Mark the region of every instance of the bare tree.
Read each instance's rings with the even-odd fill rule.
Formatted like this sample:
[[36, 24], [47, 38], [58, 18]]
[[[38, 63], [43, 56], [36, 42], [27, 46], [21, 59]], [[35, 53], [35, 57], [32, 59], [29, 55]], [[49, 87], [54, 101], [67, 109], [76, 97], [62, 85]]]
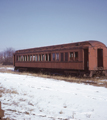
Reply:
[[3, 65], [6, 65], [13, 64], [13, 55], [15, 51], [13, 48], [7, 48], [3, 53]]
[[4, 57], [3, 56], [3, 52], [0, 52], [0, 63], [3, 63]]

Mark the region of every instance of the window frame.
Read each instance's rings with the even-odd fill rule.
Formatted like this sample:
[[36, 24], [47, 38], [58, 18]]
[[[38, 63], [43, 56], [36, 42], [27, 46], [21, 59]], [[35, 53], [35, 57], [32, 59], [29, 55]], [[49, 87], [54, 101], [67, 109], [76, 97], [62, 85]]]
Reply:
[[55, 53], [52, 53], [52, 60], [55, 61]]
[[68, 62], [68, 52], [65, 52], [65, 61]]
[[71, 52], [69, 53], [70, 61], [72, 61], [74, 60], [74, 52]]
[[61, 62], [65, 61], [64, 60], [64, 53], [62, 51], [61, 56]]
[[75, 61], [78, 61], [78, 51], [74, 53], [75, 59]]
[[59, 53], [56, 53], [56, 61], [59, 61]]
[[36, 53], [35, 60], [36, 61], [38, 61], [38, 55]]

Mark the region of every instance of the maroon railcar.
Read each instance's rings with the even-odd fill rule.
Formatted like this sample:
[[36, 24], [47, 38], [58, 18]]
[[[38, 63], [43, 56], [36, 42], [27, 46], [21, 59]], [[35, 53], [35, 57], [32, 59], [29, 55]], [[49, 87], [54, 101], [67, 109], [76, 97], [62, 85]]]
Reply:
[[94, 41], [90, 40], [91, 41], [86, 41], [73, 43], [57, 45], [43, 47], [35, 48], [20, 50], [16, 51], [14, 55], [14, 63], [15, 69], [35, 69], [47, 71], [59, 71], [64, 73], [68, 73], [70, 74], [75, 73], [85, 75], [93, 76], [93, 74], [103, 74], [107, 75], [107, 50], [106, 46], [102, 43], [98, 41]]

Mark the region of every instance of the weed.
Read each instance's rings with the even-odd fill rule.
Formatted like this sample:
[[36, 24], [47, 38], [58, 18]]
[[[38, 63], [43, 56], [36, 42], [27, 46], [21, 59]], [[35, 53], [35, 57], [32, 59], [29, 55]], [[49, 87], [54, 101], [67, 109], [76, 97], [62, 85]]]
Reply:
[[62, 107], [67, 108], [66, 104], [65, 106]]
[[61, 112], [60, 110], [59, 114], [63, 114], [62, 110]]
[[23, 112], [28, 115], [30, 114], [30, 113], [26, 111], [27, 112]]

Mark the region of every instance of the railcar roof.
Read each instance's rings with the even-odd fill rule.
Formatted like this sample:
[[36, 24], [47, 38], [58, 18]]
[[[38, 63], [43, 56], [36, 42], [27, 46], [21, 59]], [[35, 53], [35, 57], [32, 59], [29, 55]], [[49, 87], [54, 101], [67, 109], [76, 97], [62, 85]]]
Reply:
[[100, 45], [104, 47], [106, 47], [105, 44], [104, 44], [101, 42], [94, 40], [88, 40], [90, 41], [86, 41], [71, 43], [63, 44], [57, 45], [47, 46], [43, 47], [31, 48], [27, 49], [17, 50], [16, 53], [24, 52], [27, 51], [25, 52], [30, 51], [37, 50], [37, 51], [42, 49], [45, 50], [53, 49], [57, 48], [61, 49], [62, 48], [72, 47], [76, 47], [79, 46], [77, 47], [82, 46], [90, 46], [94, 47], [95, 46]]
[[107, 46], [103, 43], [98, 41], [94, 41], [90, 40], [91, 41], [85, 41], [88, 42], [92, 45], [90, 46], [94, 46], [93, 47], [97, 45], [101, 45], [105, 47]]

